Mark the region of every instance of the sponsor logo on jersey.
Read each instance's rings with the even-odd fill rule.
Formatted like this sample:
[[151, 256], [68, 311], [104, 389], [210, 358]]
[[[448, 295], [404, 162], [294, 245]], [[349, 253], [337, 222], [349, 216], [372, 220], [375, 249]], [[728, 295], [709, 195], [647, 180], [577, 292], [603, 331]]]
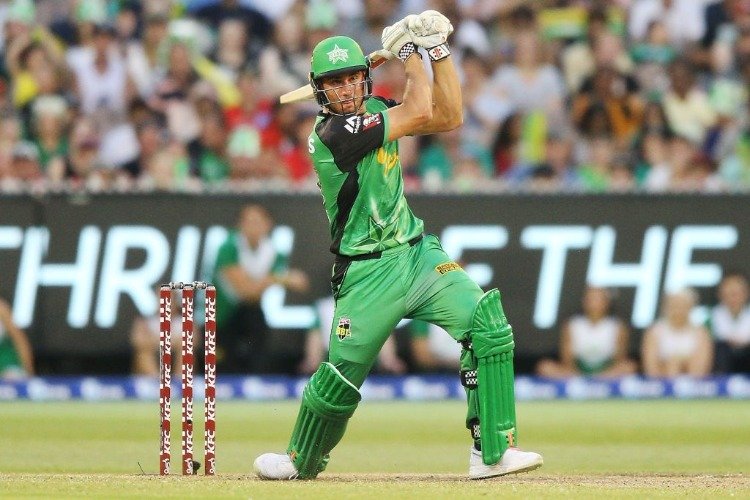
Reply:
[[330, 63], [334, 64], [340, 61], [344, 62], [348, 61], [348, 49], [341, 49], [337, 44], [331, 51], [327, 52], [328, 58]]
[[362, 130], [366, 130], [381, 123], [381, 116], [378, 112], [378, 114], [371, 115], [364, 117], [362, 124]]
[[346, 119], [347, 124], [344, 127], [347, 131], [353, 134], [358, 133], [362, 124], [362, 116], [352, 116]]
[[340, 340], [344, 341], [343, 340], [351, 335], [351, 320], [346, 317], [340, 317], [336, 330], [336, 334]]
[[385, 148], [382, 147], [377, 150], [377, 161], [384, 166], [384, 174], [386, 175], [398, 164], [399, 160], [399, 156], [397, 150], [392, 153], [388, 152]]
[[449, 272], [459, 270], [461, 269], [460, 265], [455, 262], [449, 262], [436, 266], [436, 270], [439, 274], [443, 275]]

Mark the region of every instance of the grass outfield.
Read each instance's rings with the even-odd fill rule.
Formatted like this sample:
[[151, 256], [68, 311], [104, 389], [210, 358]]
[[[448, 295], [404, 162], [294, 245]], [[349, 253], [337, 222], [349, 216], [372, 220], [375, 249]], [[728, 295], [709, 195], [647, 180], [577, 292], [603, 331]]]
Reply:
[[[358, 410], [342, 443], [334, 451], [328, 470], [313, 482], [260, 482], [251, 473], [251, 461], [259, 452], [283, 450], [296, 414], [297, 402], [262, 403], [220, 402], [217, 412], [217, 477], [157, 477], [158, 447], [158, 409], [156, 403], [58, 403], [0, 402], [0, 497], [55, 497], [292, 498], [484, 498], [501, 496], [538, 498], [561, 497], [721, 497], [750, 498], [750, 404], [746, 401], [691, 401], [534, 402], [518, 404], [521, 445], [544, 454], [545, 467], [529, 474], [478, 482], [465, 479], [468, 459], [468, 434], [462, 427], [464, 406], [461, 402], [391, 403], [364, 402]], [[173, 406], [173, 470], [179, 469], [179, 406]], [[202, 417], [196, 424], [195, 451], [202, 456]], [[196, 416], [202, 415], [202, 407], [196, 402]]]

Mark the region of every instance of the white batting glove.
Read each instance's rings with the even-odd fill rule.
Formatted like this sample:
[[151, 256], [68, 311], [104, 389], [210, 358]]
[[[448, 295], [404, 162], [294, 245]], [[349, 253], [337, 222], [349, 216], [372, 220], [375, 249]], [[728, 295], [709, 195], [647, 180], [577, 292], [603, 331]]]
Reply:
[[434, 10], [427, 10], [416, 16], [408, 16], [404, 20], [407, 24], [408, 31], [411, 33], [413, 42], [417, 45], [424, 48], [429, 49], [446, 43], [448, 36], [453, 33], [454, 29], [448, 18], [439, 12]]
[[388, 27], [383, 30], [381, 37], [384, 49], [400, 59], [404, 61], [412, 54], [416, 52], [416, 47], [412, 41], [412, 35], [408, 28], [408, 24], [411, 18], [418, 17], [414, 15], [410, 15]]

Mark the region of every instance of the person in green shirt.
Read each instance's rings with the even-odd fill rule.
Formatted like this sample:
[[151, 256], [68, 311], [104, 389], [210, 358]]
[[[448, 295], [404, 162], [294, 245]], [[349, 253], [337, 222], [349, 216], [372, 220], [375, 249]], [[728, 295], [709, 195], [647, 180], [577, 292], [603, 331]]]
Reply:
[[236, 229], [230, 232], [226, 240], [219, 248], [214, 269], [213, 280], [217, 290], [217, 329], [223, 333], [217, 339], [218, 363], [224, 373], [244, 373], [257, 372], [263, 365], [266, 355], [266, 344], [268, 328], [260, 302], [263, 292], [272, 285], [278, 284], [292, 291], [307, 291], [309, 278], [302, 271], [289, 268], [286, 257], [275, 248], [270, 238], [273, 222], [265, 208], [254, 203], [241, 208]]
[[10, 380], [33, 376], [34, 374], [34, 368], [33, 353], [31, 345], [25, 333], [13, 322], [11, 309], [8, 303], [0, 299], [0, 379]]
[[[478, 479], [535, 469], [542, 465], [541, 455], [516, 449], [512, 330], [503, 312], [497, 288], [486, 293], [444, 252], [436, 235], [424, 234], [424, 222], [413, 214], [404, 195], [402, 167], [399, 160], [398, 139], [407, 135], [431, 134], [459, 128], [463, 113], [460, 82], [446, 41], [453, 28], [447, 18], [434, 10], [412, 15], [384, 29], [382, 38], [385, 56], [402, 61], [406, 76], [406, 85], [402, 103], [371, 95], [370, 62], [354, 39], [342, 36], [327, 37], [312, 52], [310, 81], [321, 108], [308, 142], [328, 218], [331, 240], [330, 250], [335, 256], [331, 281], [335, 304], [328, 361], [321, 363], [304, 388], [300, 410], [285, 454], [267, 453], [257, 456], [253, 467], [261, 479], [313, 479], [326, 468], [331, 452], [341, 438], [361, 398], [360, 389], [388, 336], [403, 317], [436, 323], [462, 344], [461, 377], [467, 391], [469, 407], [466, 422], [474, 444], [470, 447], [469, 478]], [[425, 50], [434, 76], [430, 82], [418, 46]]]

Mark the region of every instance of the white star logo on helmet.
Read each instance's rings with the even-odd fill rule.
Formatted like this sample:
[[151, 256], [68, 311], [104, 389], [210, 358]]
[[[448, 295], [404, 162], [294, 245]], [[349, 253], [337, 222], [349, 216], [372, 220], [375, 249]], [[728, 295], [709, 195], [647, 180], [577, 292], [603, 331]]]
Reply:
[[341, 49], [338, 45], [334, 45], [334, 47], [331, 51], [327, 53], [330, 63], [334, 64], [339, 61], [346, 62], [348, 59], [348, 49]]

